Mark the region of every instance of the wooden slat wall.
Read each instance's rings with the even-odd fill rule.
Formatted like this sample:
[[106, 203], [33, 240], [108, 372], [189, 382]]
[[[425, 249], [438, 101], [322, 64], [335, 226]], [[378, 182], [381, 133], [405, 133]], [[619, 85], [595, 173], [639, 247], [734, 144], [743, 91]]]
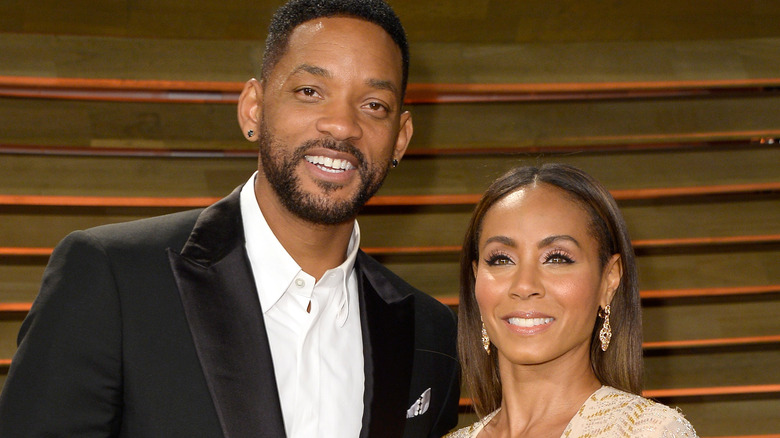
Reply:
[[[604, 182], [619, 201], [637, 249], [644, 311], [647, 395], [682, 408], [702, 436], [780, 436], [780, 216], [780, 28], [770, 25], [780, 19], [780, 4], [763, 1], [732, 2], [626, 1], [601, 9], [598, 5], [571, 0], [544, 3], [497, 0], [444, 2], [391, 0], [405, 23], [413, 48], [408, 107], [414, 116], [415, 134], [408, 154], [360, 217], [364, 248], [409, 281], [449, 305], [457, 307], [457, 252], [474, 202], [492, 179], [515, 165], [559, 161], [578, 165]], [[67, 3], [47, 1], [0, 3], [0, 386], [15, 350], [16, 333], [35, 295], [51, 248], [71, 230], [203, 206], [228, 193], [256, 168], [255, 147], [243, 140], [237, 127], [233, 102], [242, 82], [256, 72], [267, 19], [279, 1], [258, 4], [244, 0], [215, 1], [101, 2], [90, 0]], [[464, 392], [462, 425], [474, 420]]]

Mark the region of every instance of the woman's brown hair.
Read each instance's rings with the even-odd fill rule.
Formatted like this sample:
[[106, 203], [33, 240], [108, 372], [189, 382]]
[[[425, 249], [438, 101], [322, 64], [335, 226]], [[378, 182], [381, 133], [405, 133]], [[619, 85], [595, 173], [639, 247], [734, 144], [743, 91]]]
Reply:
[[619, 254], [622, 262], [622, 276], [616, 292], [610, 304], [611, 314], [612, 340], [606, 353], [601, 351], [598, 336], [602, 320], [597, 316], [591, 337], [590, 360], [593, 371], [602, 384], [636, 394], [641, 392], [643, 368], [641, 342], [642, 337], [641, 314], [636, 263], [626, 225], [613, 197], [598, 181], [578, 168], [569, 165], [552, 163], [537, 167], [518, 167], [503, 175], [492, 183], [476, 206], [467, 230], [461, 255], [458, 348], [465, 384], [473, 399], [477, 414], [481, 417], [500, 407], [502, 395], [496, 354], [486, 354], [481, 341], [482, 323], [474, 292], [475, 282], [473, 263], [479, 259], [479, 242], [483, 219], [492, 206], [507, 195], [527, 186], [546, 184], [562, 189], [588, 212], [590, 219], [589, 229], [598, 243], [600, 260], [602, 269], [613, 254]]

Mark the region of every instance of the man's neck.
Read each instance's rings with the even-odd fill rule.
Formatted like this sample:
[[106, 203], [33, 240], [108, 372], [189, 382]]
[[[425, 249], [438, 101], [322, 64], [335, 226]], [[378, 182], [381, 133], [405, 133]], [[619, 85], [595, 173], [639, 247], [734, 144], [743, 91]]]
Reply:
[[306, 273], [319, 280], [327, 270], [334, 268], [343, 263], [347, 255], [347, 250], [354, 226], [354, 221], [349, 221], [333, 225], [326, 225], [314, 224], [304, 220], [293, 214], [282, 205], [274, 193], [270, 193], [270, 189], [255, 184], [255, 195], [262, 213], [269, 227], [283, 247], [302, 269]]

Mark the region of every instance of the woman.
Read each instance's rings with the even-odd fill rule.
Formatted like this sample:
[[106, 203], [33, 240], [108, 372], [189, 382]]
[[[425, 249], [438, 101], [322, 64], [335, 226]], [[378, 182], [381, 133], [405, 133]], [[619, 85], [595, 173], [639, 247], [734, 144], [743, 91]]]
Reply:
[[481, 421], [448, 435], [453, 438], [464, 437], [696, 437], [695, 431], [679, 412], [639, 396], [642, 382], [641, 315], [635, 261], [626, 226], [613, 198], [602, 185], [580, 170], [562, 164], [517, 168], [492, 183], [475, 209], [466, 237], [461, 262], [461, 284], [459, 314], [459, 353], [466, 383]]

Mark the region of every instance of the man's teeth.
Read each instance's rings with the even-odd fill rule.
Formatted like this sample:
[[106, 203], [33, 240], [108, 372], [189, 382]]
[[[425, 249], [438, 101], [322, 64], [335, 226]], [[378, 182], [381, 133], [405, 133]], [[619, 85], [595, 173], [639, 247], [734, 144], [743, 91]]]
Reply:
[[309, 162], [316, 165], [322, 170], [335, 173], [353, 169], [355, 168], [349, 161], [340, 159], [333, 159], [329, 157], [319, 156], [312, 156], [306, 155], [304, 158]]
[[509, 318], [508, 321], [511, 325], [522, 327], [531, 327], [548, 324], [548, 323], [552, 322], [554, 318]]

